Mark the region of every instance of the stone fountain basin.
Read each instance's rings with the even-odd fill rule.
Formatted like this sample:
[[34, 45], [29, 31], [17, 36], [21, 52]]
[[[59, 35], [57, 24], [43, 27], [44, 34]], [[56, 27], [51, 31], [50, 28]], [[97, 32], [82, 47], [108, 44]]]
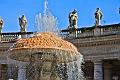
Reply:
[[80, 53], [78, 52], [74, 52], [71, 50], [62, 49], [54, 48], [56, 49], [52, 48], [21, 48], [17, 49], [19, 48], [15, 49], [15, 48], [12, 50], [10, 50], [9, 54], [10, 52], [9, 58], [19, 61], [28, 62], [30, 62], [33, 57], [33, 56], [37, 56], [38, 59], [40, 55], [42, 55], [41, 59], [34, 60], [38, 62], [41, 60], [47, 62], [52, 62], [53, 57], [56, 56], [56, 60], [58, 63], [69, 62], [76, 61], [78, 57], [79, 59], [80, 57]]

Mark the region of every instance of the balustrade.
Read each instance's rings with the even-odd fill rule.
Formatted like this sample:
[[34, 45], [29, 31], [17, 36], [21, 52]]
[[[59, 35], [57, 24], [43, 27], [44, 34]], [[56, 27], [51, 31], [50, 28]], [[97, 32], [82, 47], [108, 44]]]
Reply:
[[[113, 35], [120, 35], [120, 24], [112, 24], [114, 25], [109, 25], [101, 26], [98, 28], [92, 27], [84, 28], [80, 28], [73, 30], [61, 30], [61, 33], [60, 34], [62, 38], [69, 39], [80, 38], [91, 37], [100, 36]], [[78, 36], [73, 36], [76, 35]]]
[[8, 42], [15, 41], [20, 38], [27, 38], [32, 36], [33, 34], [33, 32], [27, 32], [23, 33], [19, 32], [15, 32], [11, 33], [4, 33], [0, 34], [0, 42]]
[[[85, 28], [81, 28], [70, 30], [65, 29], [67, 30], [61, 30], [60, 32], [60, 36], [65, 39], [69, 39], [80, 38], [91, 37], [98, 36], [113, 35], [117, 35], [115, 34], [119, 35], [120, 33], [120, 24], [115, 24], [111, 25], [108, 25], [102, 26], [99, 28], [91, 27]], [[19, 32], [14, 32], [12, 33], [4, 33], [0, 34], [0, 41], [3, 42], [7, 42], [14, 41], [20, 38], [22, 38], [31, 37], [33, 34], [33, 32], [27, 32], [23, 33]]]

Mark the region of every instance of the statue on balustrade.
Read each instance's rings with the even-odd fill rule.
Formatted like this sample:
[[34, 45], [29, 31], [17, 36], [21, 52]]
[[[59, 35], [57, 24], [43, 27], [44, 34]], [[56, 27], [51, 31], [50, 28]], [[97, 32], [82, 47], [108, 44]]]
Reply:
[[120, 13], [120, 7], [119, 9], [119, 15]]
[[3, 20], [0, 16], [0, 33], [2, 33], [3, 24]]
[[95, 14], [95, 26], [99, 26], [100, 24], [100, 20], [101, 20], [103, 15], [101, 10], [99, 9], [101, 8], [97, 8]]
[[77, 24], [78, 18], [77, 11], [74, 9], [73, 11], [69, 13], [69, 24], [68, 29], [77, 29]]
[[22, 15], [22, 17], [19, 17], [19, 24], [21, 29], [19, 30], [22, 32], [26, 32], [27, 24], [27, 20], [25, 16], [26, 15]]

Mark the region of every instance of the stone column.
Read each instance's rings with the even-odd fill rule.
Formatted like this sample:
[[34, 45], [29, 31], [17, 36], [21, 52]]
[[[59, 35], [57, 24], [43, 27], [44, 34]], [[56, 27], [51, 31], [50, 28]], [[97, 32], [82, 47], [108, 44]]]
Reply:
[[107, 64], [104, 65], [104, 80], [112, 80], [112, 76], [111, 71], [112, 66], [111, 65], [107, 63]]
[[0, 64], [0, 80], [7, 80], [7, 64]]
[[0, 32], [0, 43], [2, 40], [2, 34]]
[[102, 63], [99, 59], [99, 61], [94, 61], [94, 80], [103, 80], [103, 72], [102, 67]]
[[0, 66], [0, 80], [2, 77], [2, 72], [1, 63]]
[[18, 80], [26, 80], [26, 68], [24, 64], [20, 64], [19, 66], [18, 75]]
[[7, 60], [0, 60], [0, 80], [7, 80]]

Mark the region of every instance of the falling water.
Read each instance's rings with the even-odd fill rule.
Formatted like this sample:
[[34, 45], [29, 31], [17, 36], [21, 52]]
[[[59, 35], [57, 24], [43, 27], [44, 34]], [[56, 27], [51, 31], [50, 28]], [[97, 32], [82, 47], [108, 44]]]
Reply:
[[[37, 16], [36, 14], [35, 20], [35, 24], [37, 25], [35, 25], [37, 28], [38, 32], [52, 32], [56, 33], [56, 31], [58, 35], [58, 31], [57, 20], [51, 13], [48, 8], [48, 1], [46, 0], [44, 0], [44, 11], [43, 16], [40, 12]], [[81, 56], [80, 56], [77, 61], [74, 61], [66, 64], [66, 63], [65, 64], [64, 63], [60, 64], [58, 64], [58, 71], [59, 75], [61, 78], [61, 80], [79, 80], [83, 80], [83, 74], [81, 69], [81, 65], [83, 61]], [[63, 73], [67, 74], [67, 78], [65, 79], [65, 75], [64, 77]], [[66, 67], [67, 68], [67, 72], [65, 72], [64, 68]], [[67, 64], [66, 65], [66, 66], [64, 65]], [[67, 57], [66, 58], [67, 60]]]

